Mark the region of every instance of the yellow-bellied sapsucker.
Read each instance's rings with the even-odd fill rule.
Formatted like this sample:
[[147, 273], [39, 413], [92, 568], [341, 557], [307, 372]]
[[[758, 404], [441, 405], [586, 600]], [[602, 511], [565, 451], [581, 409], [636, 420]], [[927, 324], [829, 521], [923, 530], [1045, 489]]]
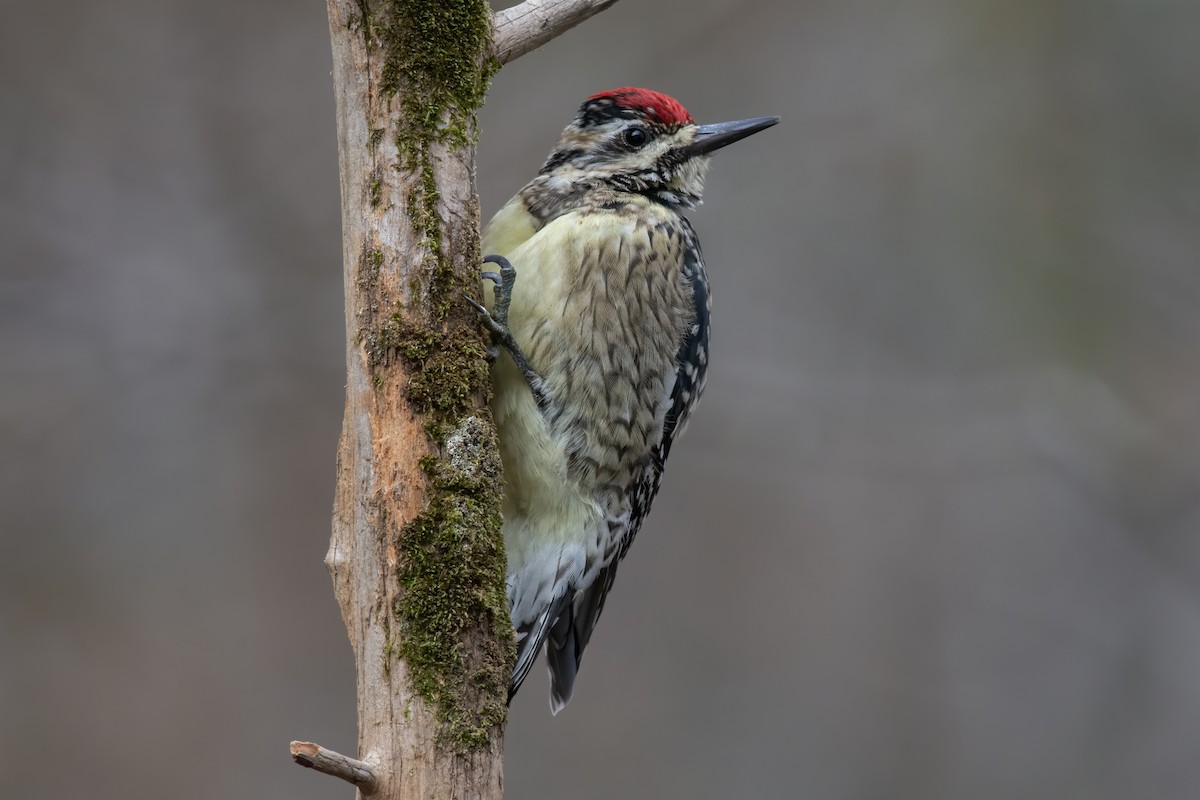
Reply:
[[551, 708], [556, 714], [570, 699], [580, 660], [602, 610], [617, 568], [650, 508], [674, 439], [682, 430], [704, 386], [709, 340], [709, 289], [698, 241], [682, 211], [699, 204], [709, 153], [777, 123], [777, 116], [698, 126], [679, 102], [659, 92], [623, 87], [588, 97], [538, 174], [493, 219], [482, 236], [485, 260], [501, 268], [483, 275], [497, 284], [492, 312], [477, 306], [504, 350], [493, 363], [493, 410], [504, 468], [503, 533], [508, 560], [507, 590], [518, 639], [518, 657], [510, 687], [511, 700], [545, 642], [551, 677]]

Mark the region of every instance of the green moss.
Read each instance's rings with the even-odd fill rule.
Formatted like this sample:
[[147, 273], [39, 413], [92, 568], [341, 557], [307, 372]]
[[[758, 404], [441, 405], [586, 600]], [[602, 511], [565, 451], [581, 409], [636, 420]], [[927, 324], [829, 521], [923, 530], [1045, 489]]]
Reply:
[[[417, 409], [429, 415], [431, 420], [439, 423], [438, 431], [442, 431], [473, 411], [475, 398], [488, 398], [490, 391], [490, 377], [483, 347], [477, 332], [464, 326], [436, 326], [432, 329], [413, 323], [397, 311], [370, 332], [364, 330], [362, 334], [369, 365], [374, 369], [393, 363], [399, 357], [409, 366], [409, 381], [406, 388], [407, 396]], [[442, 433], [432, 433], [433, 438], [440, 444]]]
[[404, 391], [412, 406], [426, 416], [426, 431], [436, 445], [436, 453], [421, 459], [421, 469], [428, 481], [426, 510], [402, 528], [390, 531], [400, 553], [398, 576], [402, 588], [393, 611], [396, 624], [389, 650], [405, 660], [414, 689], [439, 710], [439, 743], [459, 753], [487, 746], [496, 728], [506, 720], [507, 685], [511, 674], [514, 643], [505, 590], [507, 566], [500, 530], [502, 474], [490, 411], [475, 407], [490, 391], [490, 378], [480, 339], [474, 328], [465, 325], [421, 327], [395, 312], [362, 341], [378, 383], [386, 365], [403, 359], [410, 377]]
[[429, 296], [439, 319], [444, 319], [455, 301], [453, 267], [446, 258], [438, 212], [439, 194], [429, 149], [435, 142], [453, 148], [466, 147], [474, 142], [476, 112], [483, 104], [490, 79], [500, 64], [487, 54], [491, 40], [490, 5], [484, 0], [389, 0], [364, 11], [364, 18], [385, 54], [380, 86], [384, 96], [401, 98], [396, 143], [401, 169], [419, 177], [408, 199], [407, 212], [415, 230], [431, 259]]
[[385, 674], [390, 675], [392, 663], [397, 656], [396, 648], [392, 640], [385, 643], [382, 654], [382, 664]]
[[[400, 584], [386, 656], [404, 658], [413, 688], [438, 710], [440, 744], [461, 753], [489, 746], [506, 717], [514, 644], [505, 591], [506, 562], [500, 530], [501, 472], [494, 425], [486, 408], [480, 408], [491, 387], [479, 331], [460, 295], [478, 284], [474, 265], [479, 259], [477, 218], [462, 214], [443, 229], [432, 147], [467, 148], [475, 141], [475, 117], [497, 63], [486, 55], [491, 40], [490, 9], [487, 0], [360, 0], [362, 32], [369, 47], [383, 56], [381, 89], [386, 101], [398, 100], [395, 167], [412, 177], [405, 208], [422, 251], [419, 262], [406, 265], [408, 306], [399, 309], [385, 293], [363, 318], [360, 338], [378, 390], [386, 390], [393, 363], [404, 363], [406, 400], [422, 415], [435, 454], [421, 461], [429, 502], [422, 513], [402, 527], [381, 517], [382, 532], [396, 543]], [[359, 281], [376, 289], [384, 255], [369, 248], [360, 260]], [[372, 207], [382, 202], [382, 174], [371, 175], [368, 191]], [[366, 146], [377, 152], [384, 132], [372, 128]]]
[[441, 455], [423, 460], [422, 468], [430, 482], [428, 508], [401, 531], [398, 540], [401, 554], [399, 578], [403, 589], [394, 610], [400, 628], [399, 645], [417, 692], [436, 704], [442, 724], [439, 743], [460, 752], [488, 746], [497, 726], [505, 723], [513, 641], [505, 591], [506, 560], [499, 536], [501, 467], [497, 453], [493, 425], [486, 410], [482, 410], [446, 433]]
[[377, 248], [367, 248], [363, 249], [358, 265], [357, 280], [359, 286], [365, 289], [371, 289], [376, 286], [383, 263], [384, 257], [382, 251]]
[[464, 145], [471, 142], [474, 114], [483, 103], [490, 78], [499, 65], [493, 58], [484, 58], [491, 41], [490, 5], [485, 0], [390, 0], [375, 4], [382, 10], [371, 17], [373, 31], [386, 51], [380, 89], [389, 97], [402, 93], [402, 114], [405, 126], [418, 136], [405, 142], [419, 148], [422, 142], [433, 138], [454, 145]]
[[372, 208], [378, 207], [382, 199], [382, 181], [377, 171], [372, 175], [369, 185], [369, 201]]

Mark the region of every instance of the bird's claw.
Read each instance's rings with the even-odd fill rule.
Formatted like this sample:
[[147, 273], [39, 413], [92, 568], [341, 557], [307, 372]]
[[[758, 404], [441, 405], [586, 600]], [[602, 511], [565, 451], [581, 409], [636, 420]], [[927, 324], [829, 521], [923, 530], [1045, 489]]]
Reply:
[[503, 325], [507, 325], [508, 313], [516, 280], [516, 270], [505, 257], [493, 254], [484, 257], [483, 263], [493, 263], [499, 266], [499, 272], [489, 271], [483, 273], [483, 277], [494, 282], [494, 316]]
[[[482, 278], [494, 282], [494, 308], [490, 312], [483, 304], [464, 294], [464, 298], [476, 311], [487, 328], [492, 332], [494, 341], [512, 353], [517, 347], [508, 326], [508, 313], [516, 277], [516, 271], [508, 260], [499, 255], [490, 255], [484, 258], [484, 263], [497, 263], [500, 267], [500, 272], [488, 271], [482, 272]], [[494, 360], [498, 355], [498, 347], [493, 347], [488, 350], [488, 360]]]
[[464, 294], [464, 298], [479, 314], [484, 324], [492, 333], [494, 346], [488, 350], [489, 360], [495, 360], [501, 347], [509, 353], [514, 363], [525, 377], [539, 405], [544, 406], [546, 398], [542, 379], [532, 367], [514, 338], [508, 326], [508, 315], [516, 279], [516, 270], [505, 257], [497, 255], [487, 255], [482, 263], [493, 263], [499, 266], [499, 271], [483, 271], [482, 278], [494, 282], [494, 305], [491, 311], [474, 299]]

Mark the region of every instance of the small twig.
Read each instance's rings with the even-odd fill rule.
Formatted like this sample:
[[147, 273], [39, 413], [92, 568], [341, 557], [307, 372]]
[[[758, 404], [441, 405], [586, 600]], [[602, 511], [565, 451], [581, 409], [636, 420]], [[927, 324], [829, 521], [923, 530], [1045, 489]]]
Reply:
[[519, 5], [497, 12], [494, 17], [494, 53], [502, 65], [508, 63], [546, 43], [562, 33], [614, 4], [618, 0], [527, 0]]
[[295, 763], [344, 780], [353, 784], [366, 793], [373, 791], [377, 782], [376, 775], [372, 766], [363, 761], [357, 760], [325, 748], [311, 742], [293, 741], [290, 746], [291, 755]]

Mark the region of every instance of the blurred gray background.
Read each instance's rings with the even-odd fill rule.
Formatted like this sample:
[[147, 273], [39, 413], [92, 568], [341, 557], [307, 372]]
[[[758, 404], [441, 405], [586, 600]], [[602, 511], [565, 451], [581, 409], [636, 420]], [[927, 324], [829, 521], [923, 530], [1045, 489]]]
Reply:
[[[568, 710], [552, 720], [540, 669], [513, 704], [505, 776], [511, 798], [1194, 798], [1200, 795], [1200, 312], [1200, 6], [1188, 1], [1037, 2], [629, 0], [499, 73], [481, 119], [479, 184], [488, 214], [532, 176], [582, 98], [600, 89], [643, 84], [678, 96], [701, 122], [779, 113], [784, 124], [719, 154], [696, 222], [709, 262], [717, 306], [708, 395], [673, 458], [657, 507], [623, 568]], [[354, 752], [353, 662], [324, 568], [344, 374], [338, 196], [329, 42], [321, 4], [118, 0], [12, 5], [0, 30], [3, 89], [0, 159], [0, 798], [348, 798], [348, 787], [290, 764], [286, 742], [299, 737]]]

